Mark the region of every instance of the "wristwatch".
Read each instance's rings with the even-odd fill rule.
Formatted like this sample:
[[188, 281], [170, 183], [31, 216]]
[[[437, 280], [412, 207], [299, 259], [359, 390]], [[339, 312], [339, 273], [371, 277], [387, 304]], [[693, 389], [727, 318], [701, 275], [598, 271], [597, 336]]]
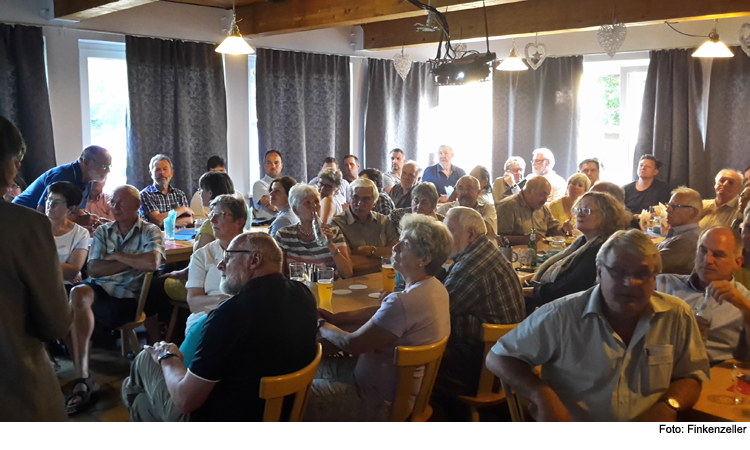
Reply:
[[671, 397], [667, 397], [660, 399], [668, 406], [674, 410], [678, 413], [682, 412], [681, 411], [681, 406], [679, 402], [675, 399]]
[[162, 361], [171, 357], [175, 357], [178, 355], [177, 354], [167, 351], [158, 356], [157, 361], [161, 364]]

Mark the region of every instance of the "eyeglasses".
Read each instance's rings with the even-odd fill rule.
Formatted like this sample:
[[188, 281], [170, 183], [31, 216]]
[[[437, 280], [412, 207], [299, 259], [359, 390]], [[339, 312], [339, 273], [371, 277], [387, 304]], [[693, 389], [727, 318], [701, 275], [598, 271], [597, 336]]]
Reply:
[[593, 210], [589, 208], [582, 207], [582, 208], [573, 207], [572, 209], [571, 207], [571, 211], [573, 215], [578, 215], [579, 213], [583, 213], [583, 214], [588, 216], [592, 214], [593, 213], [598, 212], [597, 210]]
[[333, 185], [329, 184], [319, 183], [319, 187], [320, 189], [325, 188], [335, 189], [337, 188]]
[[46, 201], [47, 204], [57, 207], [63, 206], [67, 206], [65, 201], [61, 200], [53, 200], [48, 198]]
[[360, 197], [357, 195], [355, 195], [351, 197], [352, 203], [362, 203], [366, 204], [371, 203], [374, 201], [373, 197]]
[[628, 285], [637, 286], [641, 285], [654, 277], [655, 273], [652, 272], [647, 274], [638, 274], [626, 273], [605, 265], [601, 266], [605, 268], [612, 278], [620, 282], [622, 282]]
[[228, 249], [223, 251], [223, 262], [226, 263], [229, 259], [232, 253], [256, 253], [256, 251], [254, 250], [230, 250]]
[[690, 205], [685, 205], [679, 204], [669, 203], [668, 202], [667, 207], [671, 207], [672, 209], [687, 208], [695, 208], [694, 206]]
[[110, 171], [112, 166], [111, 164], [104, 164], [92, 158], [88, 158], [89, 160], [95, 163], [100, 166], [100, 167], [106, 171]]
[[548, 161], [548, 159], [535, 159], [537, 160], [532, 159], [530, 162], [534, 165], [543, 163], [544, 161]]
[[228, 216], [232, 216], [232, 214], [231, 213], [223, 212], [213, 212], [213, 211], [208, 214], [208, 219], [211, 220], [215, 217], [221, 218], [222, 219], [227, 217]]

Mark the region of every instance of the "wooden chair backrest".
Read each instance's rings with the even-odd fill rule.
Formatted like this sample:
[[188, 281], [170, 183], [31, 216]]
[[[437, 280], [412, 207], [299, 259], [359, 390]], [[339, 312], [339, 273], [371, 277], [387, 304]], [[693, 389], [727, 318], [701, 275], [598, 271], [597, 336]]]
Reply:
[[294, 394], [294, 401], [289, 421], [298, 422], [306, 405], [312, 383], [322, 356], [322, 346], [318, 342], [316, 356], [310, 364], [298, 371], [286, 375], [263, 377], [260, 382], [259, 397], [266, 400], [263, 421], [267, 422], [276, 422], [280, 421], [284, 399], [287, 396]]
[[[439, 342], [427, 345], [410, 347], [402, 346], [396, 347], [394, 357], [395, 363], [399, 368], [398, 382], [396, 396], [392, 406], [391, 421], [405, 421], [416, 416], [422, 415], [429, 406], [429, 401], [442, 357], [448, 342], [448, 336]], [[409, 400], [412, 394], [414, 386], [414, 373], [419, 366], [425, 366], [421, 386], [412, 410], [409, 412]]]
[[141, 320], [141, 316], [144, 311], [145, 305], [152, 280], [153, 276], [153, 272], [145, 272], [144, 279], [138, 302], [135, 318], [136, 322]]
[[515, 328], [519, 324], [509, 324], [505, 325], [484, 323], [482, 326], [482, 340], [485, 344], [484, 352], [482, 361], [482, 365], [477, 392], [477, 398], [484, 394], [495, 393], [499, 390], [499, 386], [495, 389], [495, 375], [486, 368], [485, 361], [488, 354], [497, 341]]

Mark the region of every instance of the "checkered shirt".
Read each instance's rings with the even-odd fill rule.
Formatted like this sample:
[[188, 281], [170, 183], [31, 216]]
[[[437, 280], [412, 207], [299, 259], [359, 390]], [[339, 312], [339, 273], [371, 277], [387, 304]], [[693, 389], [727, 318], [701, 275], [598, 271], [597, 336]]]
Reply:
[[140, 213], [147, 221], [150, 213], [155, 211], [161, 213], [165, 213], [182, 206], [189, 206], [189, 202], [184, 192], [169, 185], [168, 192], [165, 196], [155, 185], [150, 185], [140, 192], [141, 206]]

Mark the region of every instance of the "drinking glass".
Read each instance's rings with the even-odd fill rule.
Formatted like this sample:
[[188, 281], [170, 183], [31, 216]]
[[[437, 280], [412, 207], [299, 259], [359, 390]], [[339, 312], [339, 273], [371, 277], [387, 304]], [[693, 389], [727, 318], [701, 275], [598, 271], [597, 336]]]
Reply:
[[289, 270], [290, 274], [289, 275], [291, 280], [302, 282], [305, 282], [306, 268], [306, 263], [289, 263]]
[[396, 275], [396, 271], [393, 267], [392, 262], [390, 257], [381, 257], [381, 269], [383, 281], [384, 288], [383, 289], [388, 292], [394, 292], [395, 288]]
[[318, 295], [320, 302], [320, 308], [330, 311], [332, 311], [331, 301], [333, 289], [334, 269], [325, 267], [327, 268], [318, 268], [317, 273], [317, 283]]
[[750, 403], [750, 397], [740, 392], [739, 385], [739, 380], [742, 378], [744, 382], [750, 384], [750, 369], [746, 369], [738, 362], [734, 362], [732, 370], [732, 375], [733, 387], [734, 395], [733, 404], [737, 405]]

